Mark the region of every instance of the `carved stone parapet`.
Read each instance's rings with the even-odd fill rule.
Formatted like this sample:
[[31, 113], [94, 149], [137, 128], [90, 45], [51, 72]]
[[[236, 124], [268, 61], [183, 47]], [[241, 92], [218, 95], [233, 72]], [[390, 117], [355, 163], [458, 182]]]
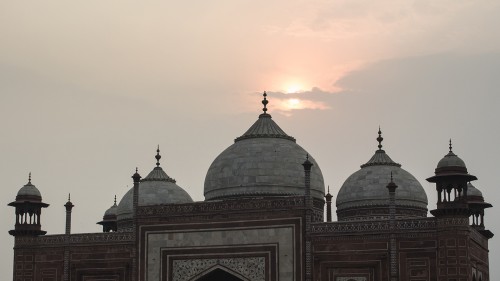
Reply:
[[[390, 229], [390, 222], [387, 220], [383, 220], [379, 221], [367, 221], [345, 222], [316, 223], [312, 225], [312, 233], [321, 234], [321, 233], [340, 234], [355, 232], [355, 233], [364, 232], [388, 232]], [[395, 225], [395, 231], [422, 230], [436, 229], [436, 218], [422, 218], [424, 219], [402, 220], [396, 220]]]
[[135, 241], [133, 233], [129, 232], [117, 232], [115, 233], [95, 233], [77, 234], [73, 234], [69, 235], [69, 240], [67, 239], [68, 235], [49, 235], [34, 237], [16, 237], [15, 242], [15, 247], [24, 246], [35, 247], [46, 247], [61, 246], [67, 244], [68, 242], [71, 244], [85, 244], [104, 243], [125, 242], [129, 243]]

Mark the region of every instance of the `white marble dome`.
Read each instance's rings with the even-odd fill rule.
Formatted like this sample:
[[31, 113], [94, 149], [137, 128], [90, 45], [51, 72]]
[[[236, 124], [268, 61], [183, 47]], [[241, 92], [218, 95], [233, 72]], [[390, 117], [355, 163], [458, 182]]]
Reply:
[[[241, 136], [235, 139], [234, 143], [221, 153], [213, 162], [207, 172], [204, 185], [205, 200], [230, 199], [246, 197], [305, 195], [305, 176], [303, 164], [306, 159], [308, 152], [298, 145], [293, 137], [289, 136], [272, 120], [271, 116], [264, 111], [256, 122]], [[315, 198], [323, 200], [325, 191], [322, 173], [316, 161], [309, 154], [309, 159], [313, 164], [311, 172], [311, 195]]]
[[[349, 176], [340, 189], [336, 199], [337, 213], [340, 220], [345, 220], [351, 217], [355, 217], [362, 220], [364, 216], [360, 209], [366, 209], [366, 218], [380, 218], [384, 216], [383, 214], [376, 214], [378, 208], [386, 211], [389, 204], [389, 194], [387, 186], [391, 179], [391, 172], [392, 174], [394, 183], [398, 186], [395, 193], [396, 207], [400, 212], [400, 217], [407, 215], [411, 217], [414, 216], [425, 216], [427, 211], [428, 200], [424, 189], [417, 179], [389, 157], [382, 148], [380, 143], [379, 148], [367, 163], [361, 165], [361, 169]], [[379, 141], [382, 141], [381, 135]]]
[[[168, 176], [160, 166], [158, 161], [156, 166], [144, 179], [140, 180], [138, 204], [140, 206], [146, 206], [170, 204], [190, 203], [194, 201], [186, 191], [176, 184], [176, 181]], [[132, 186], [120, 201], [116, 210], [117, 218], [119, 220], [128, 219], [132, 217], [133, 213], [133, 188]], [[160, 156], [158, 149], [157, 160], [159, 161]]]

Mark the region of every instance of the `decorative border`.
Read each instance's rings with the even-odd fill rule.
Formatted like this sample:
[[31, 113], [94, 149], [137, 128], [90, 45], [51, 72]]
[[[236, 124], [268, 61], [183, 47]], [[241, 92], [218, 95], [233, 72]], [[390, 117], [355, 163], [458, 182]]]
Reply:
[[224, 211], [258, 210], [271, 209], [285, 209], [306, 207], [304, 196], [293, 196], [295, 197], [267, 199], [260, 198], [257, 200], [254, 199], [250, 200], [235, 200], [213, 201], [208, 201], [185, 204], [175, 204], [152, 206], [140, 206], [137, 211], [137, 215], [146, 217], [155, 216], [164, 216], [181, 215], [197, 213], [217, 212]]
[[71, 244], [90, 244], [95, 243], [130, 242], [135, 242], [135, 235], [131, 232], [117, 232], [115, 233], [91, 233], [81, 234], [61, 235], [51, 235], [32, 237], [15, 237], [15, 247], [20, 246], [37, 246], [41, 247], [48, 246]]
[[[380, 221], [372, 221], [350, 222], [316, 223], [312, 225], [312, 233], [319, 234], [327, 233], [330, 234], [342, 234], [354, 232], [386, 232], [391, 230], [389, 220], [384, 220]], [[421, 218], [423, 219], [401, 220], [396, 220], [395, 231], [422, 230], [428, 230], [435, 229], [437, 225], [437, 221], [436, 218]]]

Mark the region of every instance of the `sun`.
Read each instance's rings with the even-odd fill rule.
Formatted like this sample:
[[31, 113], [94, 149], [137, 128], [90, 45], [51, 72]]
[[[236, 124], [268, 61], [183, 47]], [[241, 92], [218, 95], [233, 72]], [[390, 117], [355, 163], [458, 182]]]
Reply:
[[302, 88], [299, 84], [292, 84], [288, 86], [287, 85], [285, 92], [285, 93], [290, 94], [297, 93], [301, 92]]
[[287, 104], [288, 102], [287, 107], [290, 109], [302, 109], [301, 100], [296, 98], [291, 98], [293, 99], [288, 99]]

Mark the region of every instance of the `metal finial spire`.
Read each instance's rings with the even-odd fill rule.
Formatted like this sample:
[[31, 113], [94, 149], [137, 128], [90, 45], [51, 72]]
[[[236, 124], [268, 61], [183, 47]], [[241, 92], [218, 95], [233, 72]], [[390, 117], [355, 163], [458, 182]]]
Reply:
[[159, 144], [157, 150], [157, 155], [155, 157], [157, 161], [156, 166], [158, 167], [160, 166], [160, 162], [159, 161], [161, 158], [159, 146]]
[[307, 152], [306, 156], [306, 160], [309, 160], [309, 156]]
[[381, 136], [382, 132], [381, 133], [380, 125], [379, 128], [377, 140], [379, 143], [378, 147], [380, 151], [381, 149], [382, 151], [382, 144], [381, 144], [383, 140], [383, 137]]
[[136, 167], [136, 173], [138, 173], [138, 167]]
[[391, 182], [393, 182], [393, 174], [392, 170], [390, 174], [391, 178]]
[[116, 206], [117, 205], [116, 196], [115, 194], [114, 199], [114, 206]]
[[329, 186], [328, 184], [327, 194], [328, 193], [330, 193]]
[[31, 172], [29, 172], [29, 180], [28, 184], [31, 184]]
[[452, 141], [450, 137], [449, 144], [449, 152], [452, 153]]
[[71, 200], [71, 194], [69, 192], [68, 197], [68, 202], [72, 201]]
[[267, 108], [268, 100], [266, 99], [267, 95], [268, 94], [264, 91], [263, 95], [264, 99], [262, 101], [263, 106], [264, 104], [263, 110], [264, 114], [267, 114], [267, 110], [269, 110]]

